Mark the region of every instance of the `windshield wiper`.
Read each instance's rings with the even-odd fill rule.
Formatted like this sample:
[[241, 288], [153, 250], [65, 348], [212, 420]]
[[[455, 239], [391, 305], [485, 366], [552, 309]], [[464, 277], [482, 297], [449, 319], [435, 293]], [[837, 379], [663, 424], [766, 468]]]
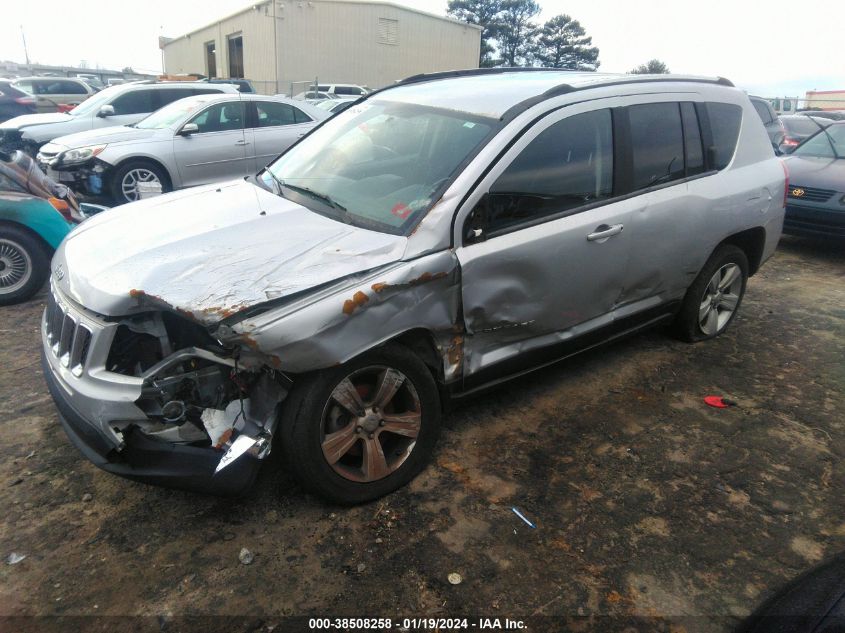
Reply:
[[334, 200], [328, 195], [323, 193], [317, 192], [309, 188], [286, 183], [276, 177], [270, 172], [271, 174], [280, 186], [294, 191], [320, 201], [332, 208], [345, 212], [348, 210], [345, 207]]

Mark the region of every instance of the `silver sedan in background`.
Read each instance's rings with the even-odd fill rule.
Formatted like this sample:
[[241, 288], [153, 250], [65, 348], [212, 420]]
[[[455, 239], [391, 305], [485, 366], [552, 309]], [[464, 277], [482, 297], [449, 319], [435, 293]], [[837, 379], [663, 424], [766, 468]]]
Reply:
[[60, 137], [42, 147], [37, 157], [38, 163], [50, 176], [83, 195], [111, 197], [119, 203], [138, 200], [144, 191], [167, 191], [254, 174], [266, 165], [330, 114], [304, 103], [283, 98], [249, 94], [210, 94], [184, 98], [160, 109], [136, 124], [83, 132]]

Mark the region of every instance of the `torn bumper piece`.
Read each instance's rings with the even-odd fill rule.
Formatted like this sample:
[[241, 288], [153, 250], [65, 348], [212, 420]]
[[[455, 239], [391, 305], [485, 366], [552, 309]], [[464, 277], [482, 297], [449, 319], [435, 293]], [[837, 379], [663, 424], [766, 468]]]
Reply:
[[216, 473], [222, 456], [219, 450], [171, 443], [149, 436], [132, 427], [123, 434], [125, 445], [119, 452], [99, 429], [89, 422], [74, 408], [56, 376], [42, 349], [42, 367], [46, 382], [58, 410], [61, 423], [70, 440], [83, 455], [98, 467], [111, 473], [146, 483], [219, 495], [232, 496], [243, 494], [253, 483], [262, 461], [249, 453], [241, 454]]

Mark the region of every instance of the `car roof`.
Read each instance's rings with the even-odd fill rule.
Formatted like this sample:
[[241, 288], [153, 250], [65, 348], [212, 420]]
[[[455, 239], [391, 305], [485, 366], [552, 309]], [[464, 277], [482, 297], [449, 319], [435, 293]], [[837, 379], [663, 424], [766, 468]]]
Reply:
[[638, 75], [567, 71], [550, 69], [493, 68], [456, 71], [414, 76], [370, 94], [369, 98], [379, 98], [444, 108], [498, 118], [505, 118], [514, 109], [525, 109], [539, 101], [570, 92], [623, 84], [644, 84], [662, 82], [685, 82], [715, 84], [733, 87], [731, 82], [723, 78], [682, 75]]

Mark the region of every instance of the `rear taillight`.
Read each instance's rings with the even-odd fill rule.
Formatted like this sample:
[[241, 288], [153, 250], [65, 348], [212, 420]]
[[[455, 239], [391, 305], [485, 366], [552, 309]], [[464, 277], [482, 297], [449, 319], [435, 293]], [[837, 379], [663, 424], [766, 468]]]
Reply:
[[65, 113], [69, 112], [75, 108], [75, 105], [69, 104], [58, 104], [57, 107], [57, 112], [61, 113]]
[[787, 202], [789, 190], [789, 171], [786, 162], [782, 160], [781, 163], [784, 173], [784, 182], [783, 201], [783, 205], [785, 209]]
[[66, 201], [53, 197], [48, 198], [48, 200], [51, 205], [69, 222], [73, 223], [74, 221], [70, 206]]
[[35, 105], [35, 101], [33, 98], [27, 97], [22, 97], [14, 99], [15, 102], [21, 105], [26, 105], [30, 106]]
[[785, 137], [782, 143], [783, 145], [792, 146], [797, 146], [800, 142], [796, 139], [788, 137]]

